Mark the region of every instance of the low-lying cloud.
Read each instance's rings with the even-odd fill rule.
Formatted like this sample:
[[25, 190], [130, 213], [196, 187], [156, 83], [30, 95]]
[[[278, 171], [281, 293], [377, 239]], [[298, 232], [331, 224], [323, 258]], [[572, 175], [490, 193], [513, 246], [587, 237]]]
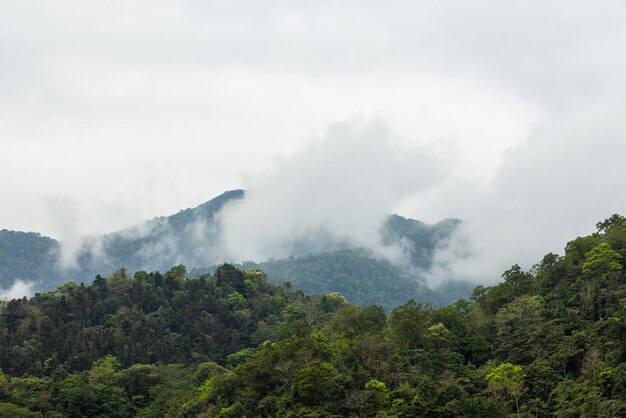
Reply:
[[[379, 231], [385, 216], [400, 207], [403, 215], [422, 220], [435, 221], [450, 217], [460, 218], [463, 222], [451, 239], [436, 251], [431, 269], [425, 273], [432, 287], [448, 280], [466, 280], [489, 285], [498, 281], [503, 271], [517, 263], [527, 270], [549, 252], [562, 253], [568, 240], [593, 232], [595, 223], [613, 214], [626, 212], [626, 165], [622, 162], [626, 151], [626, 128], [614, 93], [601, 95], [597, 92], [587, 105], [580, 103], [565, 110], [551, 112], [521, 142], [504, 153], [502, 165], [488, 181], [473, 181], [470, 173], [459, 171], [455, 159], [428, 152], [423, 148], [405, 148], [382, 122], [358, 128], [348, 122], [329, 129], [326, 137], [315, 142], [290, 159], [279, 162], [275, 171], [252, 182], [246, 199], [227, 208], [221, 215], [226, 253], [235, 260], [281, 258], [290, 255], [293, 243], [306, 238], [329, 235], [357, 246], [365, 247], [392, 260], [402, 250], [385, 248], [380, 245]], [[451, 155], [457, 153], [453, 143], [441, 149]], [[406, 200], [419, 203], [412, 206], [401, 204]]]
[[0, 288], [0, 300], [4, 300], [19, 299], [23, 297], [29, 297], [33, 294], [33, 290], [34, 284], [33, 282], [20, 279], [16, 279], [9, 289], [4, 289]]
[[289, 158], [278, 161], [273, 171], [257, 177], [248, 185], [245, 199], [234, 203], [223, 210], [220, 219], [225, 254], [233, 260], [263, 260], [271, 258], [282, 258], [292, 255], [296, 247], [304, 241], [320, 246], [319, 251], [324, 251], [323, 246], [338, 242], [371, 249], [389, 256], [390, 249], [381, 247], [379, 232], [386, 218], [402, 199], [433, 187], [443, 178], [448, 162], [433, 151], [420, 146], [403, 144], [382, 121], [365, 124], [353, 122], [339, 123], [330, 127], [325, 135]]

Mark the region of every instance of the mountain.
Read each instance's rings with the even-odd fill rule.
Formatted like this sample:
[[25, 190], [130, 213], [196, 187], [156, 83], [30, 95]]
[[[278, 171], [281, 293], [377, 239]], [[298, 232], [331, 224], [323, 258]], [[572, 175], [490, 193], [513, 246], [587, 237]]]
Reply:
[[[49, 290], [69, 279], [79, 282], [87, 282], [98, 274], [106, 275], [121, 268], [129, 270], [166, 271], [173, 265], [184, 264], [195, 273], [213, 271], [216, 265], [224, 261], [222, 257], [220, 229], [216, 216], [225, 206], [244, 197], [244, 190], [232, 190], [225, 193], [195, 208], [186, 209], [167, 217], [159, 217], [120, 231], [99, 236], [86, 237], [72, 265], [61, 268], [57, 259], [62, 248], [58, 241], [37, 234], [6, 231], [0, 232], [0, 287], [8, 288], [16, 278], [34, 281], [36, 291]], [[271, 281], [279, 282], [287, 281], [309, 293], [341, 292], [351, 302], [359, 305], [380, 304], [387, 310], [399, 305], [408, 296], [441, 306], [469, 293], [470, 285], [462, 283], [448, 284], [434, 291], [425, 286], [422, 271], [429, 268], [434, 249], [448, 238], [461, 221], [448, 219], [432, 225], [397, 215], [389, 215], [381, 233], [381, 246], [402, 248], [406, 259], [401, 263], [393, 264], [368, 250], [352, 246], [345, 242], [335, 241], [329, 236], [313, 236], [290, 244], [292, 256], [286, 259], [244, 263], [244, 268], [260, 268], [267, 272]]]
[[[199, 250], [196, 237], [200, 229], [204, 228], [209, 237], [203, 236], [201, 240], [204, 243], [211, 242], [211, 233], [217, 243], [217, 231], [208, 230], [214, 225], [214, 217], [226, 203], [242, 198], [244, 194], [243, 190], [228, 191], [217, 197], [194, 208], [182, 210], [174, 215], [155, 218], [123, 230], [99, 236], [88, 236], [77, 253], [75, 265], [62, 269], [59, 264], [59, 254], [62, 246], [57, 240], [38, 234], [4, 230], [0, 231], [0, 288], [9, 288], [15, 279], [34, 281], [36, 290], [49, 290], [62, 283], [68, 278], [75, 278], [79, 281], [87, 281], [99, 274], [106, 275], [120, 268], [125, 268], [132, 271], [142, 269], [166, 271], [172, 266], [181, 262], [180, 256], [184, 254], [188, 262], [198, 255]], [[203, 252], [209, 252], [210, 248], [201, 247]]]
[[[307, 293], [320, 294], [339, 292], [350, 302], [360, 306], [379, 305], [388, 311], [403, 303], [409, 298], [428, 302], [436, 306], [443, 306], [470, 294], [473, 287], [470, 283], [461, 281], [444, 283], [434, 290], [425, 285], [419, 272], [411, 274], [402, 268], [394, 265], [385, 259], [375, 258], [367, 251], [362, 249], [347, 249], [336, 251], [262, 262], [244, 262], [235, 266], [244, 269], [256, 269], [264, 271], [270, 280], [276, 282], [287, 282], [303, 290]], [[192, 275], [206, 274], [215, 270], [216, 266], [208, 268], [191, 270]]]

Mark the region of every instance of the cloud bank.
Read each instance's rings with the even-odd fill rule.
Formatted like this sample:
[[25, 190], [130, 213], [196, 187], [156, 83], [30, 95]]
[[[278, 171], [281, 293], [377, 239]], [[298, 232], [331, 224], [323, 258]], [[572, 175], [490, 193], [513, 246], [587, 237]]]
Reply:
[[[502, 163], [490, 181], [480, 181], [464, 172], [462, 154], [457, 143], [446, 141], [418, 145], [399, 136], [382, 119], [373, 122], [351, 121], [331, 125], [325, 134], [310, 140], [309, 145], [288, 157], [275, 159], [272, 169], [248, 179], [246, 197], [224, 207], [214, 223], [198, 218], [186, 227], [181, 236], [174, 235], [167, 224], [155, 221], [122, 231], [119, 236], [137, 240], [155, 233], [160, 241], [147, 243], [139, 253], [148, 269], [154, 269], [149, 260], [165, 259], [195, 267], [226, 261], [260, 261], [304, 254], [298, 251], [323, 252], [344, 246], [368, 248], [376, 255], [402, 265], [406, 248], [382, 245], [380, 231], [387, 215], [394, 212], [433, 223], [448, 217], [460, 218], [463, 222], [450, 241], [436, 251], [431, 269], [427, 271], [412, 270], [415, 277], [426, 277], [431, 287], [450, 280], [468, 280], [482, 284], [494, 284], [505, 269], [516, 263], [528, 269], [547, 252], [561, 252], [568, 240], [593, 231], [593, 225], [613, 213], [626, 211], [626, 192], [623, 186], [626, 170], [621, 160], [626, 153], [626, 132], [619, 110], [607, 96], [590, 106], [582, 106], [554, 117], [532, 130], [522, 142], [505, 153]], [[106, 241], [93, 239], [87, 243], [93, 255], [106, 262]], [[73, 246], [67, 246], [68, 254], [73, 254]]]
[[[80, 237], [115, 230], [151, 217], [195, 205], [230, 188], [245, 187], [250, 196], [222, 216], [226, 235], [219, 255], [232, 260], [283, 256], [307, 234], [326, 236], [330, 231], [342, 239], [374, 247], [382, 213], [393, 212], [430, 222], [453, 216], [465, 222], [451, 246], [441, 249], [431, 276], [433, 283], [452, 276], [493, 283], [513, 262], [529, 267], [548, 251], [560, 252], [568, 239], [591, 232], [595, 223], [614, 212], [626, 213], [624, 182], [626, 75], [626, 3], [616, 0], [591, 3], [580, 0], [494, 2], [490, 0], [422, 2], [398, 0], [390, 4], [372, 1], [318, 2], [232, 2], [217, 4], [195, 1], [157, 4], [145, 1], [101, 5], [16, 2], [3, 8], [0, 23], [1, 90], [0, 105], [0, 178], [0, 193], [12, 203], [0, 207], [3, 228], [39, 231], [65, 240], [70, 255], [82, 244]], [[387, 127], [335, 127], [311, 141], [307, 140], [331, 121], [351, 120], [356, 114], [366, 120], [384, 120]], [[199, 259], [217, 250], [204, 237], [214, 233], [199, 226], [189, 233], [196, 237]], [[152, 249], [167, 255], [176, 250], [176, 240]]]

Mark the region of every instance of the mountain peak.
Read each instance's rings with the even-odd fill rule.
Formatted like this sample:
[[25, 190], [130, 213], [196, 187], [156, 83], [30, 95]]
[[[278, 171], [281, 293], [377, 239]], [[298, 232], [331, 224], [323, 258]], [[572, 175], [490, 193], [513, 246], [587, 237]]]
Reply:
[[224, 207], [223, 206], [229, 202], [241, 199], [245, 196], [245, 191], [241, 189], [233, 189], [225, 192], [214, 198], [195, 207], [182, 210], [175, 214], [170, 216], [160, 217], [157, 219], [167, 219], [171, 226], [178, 226], [192, 222], [194, 219], [203, 218], [201, 219], [211, 218]]

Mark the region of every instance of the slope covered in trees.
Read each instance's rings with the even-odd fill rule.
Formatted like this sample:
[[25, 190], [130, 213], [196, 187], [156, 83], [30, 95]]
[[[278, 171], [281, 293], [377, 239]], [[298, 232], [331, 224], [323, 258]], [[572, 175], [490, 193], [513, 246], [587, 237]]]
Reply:
[[185, 280], [182, 266], [162, 275], [138, 272], [133, 279], [121, 271], [89, 286], [70, 284], [30, 299], [6, 303], [0, 311], [0, 366], [0, 410], [7, 416], [137, 416], [234, 417], [253, 416], [504, 417], [508, 416], [617, 417], [626, 415], [626, 218], [616, 215], [599, 224], [597, 233], [568, 242], [563, 256], [548, 254], [529, 272], [515, 266], [504, 272], [500, 285], [476, 288], [471, 297], [437, 309], [410, 300], [387, 315], [379, 306], [357, 307], [346, 303], [341, 295], [305, 296], [300, 292], [268, 284], [261, 272], [224, 265], [214, 275]]
[[[411, 298], [430, 303], [435, 306], [443, 306], [471, 293], [472, 287], [469, 283], [460, 281], [445, 283], [433, 290], [411, 276], [404, 270], [383, 259], [373, 257], [364, 250], [346, 249], [327, 253], [313, 254], [301, 257], [267, 261], [259, 263], [247, 262], [237, 266], [246, 269], [259, 269], [266, 273], [270, 281], [281, 282], [288, 282], [308, 293], [321, 294], [339, 292], [347, 298], [349, 302], [360, 306], [379, 305], [388, 311], [402, 304]], [[208, 271], [199, 268], [195, 273]]]

